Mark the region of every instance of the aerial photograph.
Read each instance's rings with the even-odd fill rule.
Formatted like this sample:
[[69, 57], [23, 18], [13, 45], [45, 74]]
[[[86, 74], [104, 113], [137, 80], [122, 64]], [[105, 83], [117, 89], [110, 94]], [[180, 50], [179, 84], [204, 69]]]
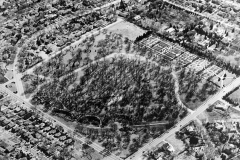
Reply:
[[240, 160], [240, 0], [0, 0], [0, 160]]

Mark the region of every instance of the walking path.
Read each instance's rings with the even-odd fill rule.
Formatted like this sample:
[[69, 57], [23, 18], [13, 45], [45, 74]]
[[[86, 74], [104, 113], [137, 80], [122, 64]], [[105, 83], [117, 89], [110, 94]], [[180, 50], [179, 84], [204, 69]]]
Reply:
[[174, 61], [172, 64], [172, 73], [171, 73], [173, 77], [174, 81], [175, 88], [174, 86], [175, 90], [175, 94], [178, 101], [178, 105], [186, 109], [187, 109], [188, 112], [192, 114], [194, 111], [185, 106], [182, 101], [179, 94], [179, 82], [177, 74], [175, 69], [176, 67], [176, 65]]
[[[98, 30], [97, 30], [93, 32], [87, 32], [86, 34], [82, 35], [80, 39], [77, 41], [76, 41], [70, 45], [66, 47], [63, 49], [62, 50], [63, 51], [56, 51], [58, 52], [53, 53], [47, 58], [45, 59], [41, 62], [37, 64], [31, 68], [25, 71], [24, 73], [31, 74], [34, 70], [35, 68], [40, 66], [44, 63], [48, 61], [52, 58], [56, 56], [64, 51], [65, 51], [71, 48], [72, 46], [72, 48], [76, 48], [80, 43], [88, 37], [90, 37], [90, 36], [98, 33], [100, 31]], [[115, 22], [105, 27], [100, 29], [101, 32], [102, 30], [110, 27], [118, 23], [123, 21], [123, 19], [121, 18], [117, 18], [119, 19]]]
[[[15, 99], [19, 101], [19, 102], [24, 104], [24, 106], [30, 109], [35, 108], [30, 103], [24, 100], [20, 97], [17, 95], [13, 93], [3, 85], [0, 85], [0, 90], [5, 92]], [[61, 122], [49, 115], [45, 113], [39, 109], [37, 109], [38, 112], [43, 115], [43, 117], [47, 119], [52, 119], [50, 120], [56, 123], [54, 124], [57, 124], [63, 127], [65, 129], [63, 130], [69, 131], [73, 133], [74, 131], [74, 130]], [[88, 145], [98, 152], [100, 152], [104, 150], [105, 148], [93, 142], [92, 143]], [[87, 143], [85, 142], [90, 141], [85, 138], [86, 137], [81, 137], [77, 135], [76, 134], [75, 138], [83, 143]], [[121, 160], [121, 158], [120, 158], [115, 155], [112, 154], [107, 157], [110, 160]]]
[[126, 159], [127, 160], [140, 160], [144, 157], [142, 157], [144, 151], [147, 151], [156, 146], [171, 135], [176, 133], [178, 131], [184, 126], [188, 124], [189, 122], [193, 120], [199, 115], [206, 110], [209, 106], [210, 105], [215, 103], [216, 101], [221, 100], [224, 95], [229, 92], [235, 88], [240, 85], [240, 77], [239, 77], [236, 79], [228, 85], [220, 90], [215, 95], [211, 97], [207, 100], [200, 106], [191, 114], [190, 114], [183, 119], [177, 124], [172, 128], [164, 134], [150, 142], [141, 148], [135, 153], [131, 156]]
[[[17, 64], [17, 60], [18, 60], [17, 56], [20, 52], [20, 48], [18, 48], [15, 60], [14, 61], [14, 68], [13, 70], [14, 78], [11, 82], [15, 81], [18, 92], [17, 96], [4, 86], [6, 84], [0, 85], [0, 89], [3, 90], [10, 95], [19, 101], [25, 104], [28, 108], [32, 108], [32, 106], [29, 102], [25, 101], [25, 97], [24, 92], [23, 85], [21, 81], [22, 74], [18, 73]], [[32, 40], [43, 33], [49, 32], [65, 23], [75, 17], [73, 15], [72, 17], [66, 18], [61, 21], [57, 23], [52, 24], [48, 26], [42, 30], [35, 33], [28, 39], [25, 41], [23, 46], [26, 45]], [[91, 11], [83, 13], [82, 15], [88, 14], [94, 11], [108, 7], [112, 5], [117, 4], [121, 1], [120, 0], [116, 0], [114, 1], [106, 4], [100, 7], [95, 8]], [[66, 129], [73, 132], [73, 129], [69, 128], [69, 127], [50, 116], [40, 110], [37, 111], [41, 112], [45, 117], [52, 119], [57, 123], [64, 127]], [[66, 49], [70, 48], [70, 46], [74, 46], [74, 45], [79, 43], [84, 39], [89, 36], [98, 32], [99, 31], [96, 31], [92, 33], [88, 33], [82, 36], [80, 40], [75, 42], [69, 46], [65, 48]], [[89, 145], [97, 151], [100, 152], [104, 150], [104, 148], [95, 143], [92, 143]], [[107, 157], [106, 158], [110, 160], [121, 160], [121, 158], [120, 158], [115, 155], [112, 154]], [[36, 65], [32, 68], [26, 71], [25, 73], [32, 72], [34, 68], [42, 64], [44, 62], [40, 62], [42, 63]], [[87, 141], [84, 137], [76, 137], [76, 138], [84, 143]], [[45, 60], [46, 61], [60, 53], [60, 51], [52, 55]], [[118, 19], [116, 23], [111, 24], [104, 28], [107, 28], [121, 21], [122, 21], [122, 19]], [[101, 30], [104, 29], [103, 27]]]

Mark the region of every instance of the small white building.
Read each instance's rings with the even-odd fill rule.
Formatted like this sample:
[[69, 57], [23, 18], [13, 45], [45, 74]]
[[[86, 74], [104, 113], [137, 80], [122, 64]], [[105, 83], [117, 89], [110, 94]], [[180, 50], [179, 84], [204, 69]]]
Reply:
[[140, 17], [142, 16], [138, 15], [133, 18], [136, 20], [140, 20], [142, 18]]

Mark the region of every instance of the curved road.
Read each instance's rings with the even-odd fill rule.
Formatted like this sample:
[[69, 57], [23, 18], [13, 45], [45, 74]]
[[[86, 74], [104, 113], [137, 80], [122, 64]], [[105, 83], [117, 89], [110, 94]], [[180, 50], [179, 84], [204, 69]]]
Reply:
[[[12, 92], [3, 85], [0, 85], [0, 89], [1, 91], [5, 91], [7, 93], [12, 97], [22, 103], [24, 103], [24, 106], [28, 108], [33, 108], [33, 107], [29, 102], [25, 101], [20, 97]], [[71, 128], [67, 126], [61, 122], [57, 120], [51, 116], [47, 114], [42, 111], [37, 109], [37, 111], [43, 115], [45, 119], [50, 119], [55, 122], [55, 124], [61, 125], [66, 131], [69, 131], [73, 133], [74, 130]], [[100, 152], [104, 150], [104, 149], [106, 149], [101, 146], [95, 143], [90, 143], [92, 144], [88, 145], [98, 152]], [[123, 160], [115, 155], [112, 154], [107, 157], [105, 157], [109, 160]], [[85, 137], [81, 137], [77, 136], [78, 137], [74, 137], [79, 140], [83, 143], [86, 143], [87, 141]]]
[[187, 116], [177, 124], [170, 130], [166, 132], [165, 133], [164, 135], [155, 139], [147, 144], [141, 148], [134, 154], [126, 159], [127, 160], [140, 160], [143, 158], [142, 155], [143, 151], [147, 151], [156, 146], [161, 142], [167, 138], [171, 135], [180, 130], [180, 128], [186, 125], [191, 121], [193, 120], [199, 115], [206, 110], [209, 106], [210, 105], [221, 99], [225, 94], [229, 92], [235, 88], [240, 85], [240, 77], [239, 77], [236, 79], [231, 83], [230, 84], [219, 91], [213, 96], [211, 97], [200, 106], [194, 112]]

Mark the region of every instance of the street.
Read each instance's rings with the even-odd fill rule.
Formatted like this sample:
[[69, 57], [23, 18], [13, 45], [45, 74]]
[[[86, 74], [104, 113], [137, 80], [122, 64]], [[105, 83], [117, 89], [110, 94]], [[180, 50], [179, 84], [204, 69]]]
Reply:
[[[17, 65], [18, 61], [17, 57], [20, 51], [20, 48], [18, 48], [16, 57], [14, 61], [13, 68], [13, 73], [14, 79], [9, 82], [15, 82], [18, 93], [15, 94], [5, 86], [5, 84], [0, 85], [0, 90], [4, 91], [13, 98], [24, 104], [24, 106], [30, 109], [35, 108], [38, 113], [44, 116], [44, 118], [49, 119], [55, 124], [57, 124], [63, 127], [65, 131], [68, 131], [73, 134], [74, 138], [82, 142], [83, 143], [87, 143], [91, 147], [97, 152], [101, 152], [106, 149], [100, 145], [94, 142], [88, 143], [90, 141], [83, 136], [75, 134], [73, 129], [56, 119], [50, 115], [35, 107], [30, 103], [26, 99], [24, 92], [23, 82], [22, 84], [21, 77], [25, 74], [32, 74], [35, 69], [40, 66], [47, 62], [52, 58], [58, 55], [71, 48], [76, 49], [83, 40], [92, 35], [96, 33], [124, 20], [122, 18], [118, 18], [116, 22], [104, 27], [103, 26], [98, 30], [93, 30], [82, 35], [80, 39], [66, 47], [61, 51], [54, 52], [49, 56], [41, 62], [35, 65], [23, 73], [18, 73]], [[139, 150], [125, 160], [143, 160], [143, 152], [150, 150], [155, 147], [160, 143], [170, 136], [174, 134], [178, 131], [184, 126], [188, 125], [188, 123], [195, 119], [207, 109], [211, 105], [217, 101], [222, 99], [222, 97], [235, 88], [240, 85], [240, 77], [237, 78], [232, 82], [230, 84], [219, 89], [217, 93], [208, 99], [194, 111], [191, 110], [184, 105], [181, 101], [179, 94], [179, 84], [177, 76], [175, 70], [175, 65], [173, 69], [172, 75], [175, 81], [175, 93], [177, 97], [178, 103], [180, 105], [188, 110], [189, 114], [175, 125], [175, 126], [165, 132], [165, 133], [149, 142], [142, 147], [138, 149]], [[26, 40], [24, 45], [28, 45], [30, 41], [38, 36], [43, 33], [50, 32], [56, 28], [66, 23], [74, 17], [79, 17], [75, 14], [70, 17], [66, 18], [61, 21], [49, 25], [44, 29], [33, 34], [32, 37]], [[208, 18], [222, 25], [240, 30], [239, 28], [235, 26], [225, 22], [221, 21], [215, 19], [211, 16], [190, 10], [190, 9], [174, 3], [170, 2], [170, 0], [162, 0], [165, 2], [200, 16]], [[106, 59], [111, 58], [118, 56], [125, 56], [131, 59], [138, 59], [141, 61], [149, 62], [157, 65], [159, 64], [155, 62], [147, 59], [145, 57], [131, 54], [119, 53], [112, 53], [112, 54], [94, 61], [91, 63], [93, 64]], [[116, 0], [99, 7], [95, 8], [82, 14], [82, 16], [90, 13], [110, 6], [116, 4], [120, 3], [121, 0]], [[102, 160], [123, 160], [114, 154], [110, 154], [110, 155], [106, 157]], [[74, 70], [75, 74], [76, 73], [87, 67], [87, 65]]]
[[[24, 73], [30, 74], [31, 73], [35, 70], [34, 69], [40, 66], [44, 63], [48, 61], [52, 58], [58, 55], [58, 54], [62, 53], [62, 51], [58, 51], [54, 53], [53, 53], [47, 58], [41, 62], [37, 64], [31, 68], [25, 71]], [[97, 30], [93, 32], [89, 32], [81, 36], [81, 38], [77, 41], [76, 41], [69, 46], [68, 46], [63, 49], [64, 51], [70, 48], [70, 47], [74, 47], [73, 48], [79, 45], [82, 41], [88, 37], [90, 37], [90, 36], [99, 32], [98, 30]], [[120, 18], [117, 21], [105, 27], [100, 29], [100, 31], [107, 28], [111, 27], [112, 25], [116, 25], [115, 24], [120, 22], [124, 20]]]
[[225, 23], [225, 22], [214, 19], [211, 17], [201, 13], [193, 11], [187, 8], [177, 4], [173, 3], [168, 0], [164, 0], [165, 2], [178, 7], [182, 9], [190, 12], [201, 16], [204, 17], [208, 18], [216, 22], [228, 27], [233, 28], [237, 30], [240, 30], [240, 28], [237, 27], [228, 23]]
[[[31, 108], [33, 108], [33, 106], [28, 102], [24, 100], [20, 97], [12, 92], [3, 85], [0, 85], [0, 90], [3, 91], [4, 91], [9, 95], [15, 99], [19, 101], [19, 102], [24, 104], [24, 106], [30, 109]], [[63, 127], [66, 131], [70, 131], [72, 132], [75, 131], [71, 128], [67, 126], [61, 122], [57, 120], [51, 116], [38, 109], [37, 109], [46, 119], [50, 119], [57, 124]], [[93, 142], [94, 143], [89, 144], [90, 148], [91, 147], [98, 152], [100, 152], [104, 150], [104, 149], [106, 149], [101, 146]], [[109, 160], [121, 160], [121, 158], [120, 158], [115, 155], [112, 154], [107, 157], [105, 157]], [[85, 137], [81, 137], [81, 138], [77, 136], [75, 136], [75, 138], [83, 143], [86, 143], [86, 141]]]
[[171, 135], [180, 130], [181, 127], [186, 125], [191, 121], [193, 120], [199, 115], [206, 110], [209, 106], [210, 105], [221, 99], [225, 94], [229, 92], [235, 88], [240, 85], [240, 77], [239, 77], [236, 79], [231, 83], [230, 84], [219, 91], [213, 96], [211, 97], [200, 106], [194, 112], [190, 114], [180, 121], [177, 125], [162, 136], [155, 139], [147, 144], [141, 148], [135, 153], [131, 156], [126, 159], [127, 160], [141, 160], [143, 151], [147, 151], [156, 146], [161, 142], [167, 138]]

